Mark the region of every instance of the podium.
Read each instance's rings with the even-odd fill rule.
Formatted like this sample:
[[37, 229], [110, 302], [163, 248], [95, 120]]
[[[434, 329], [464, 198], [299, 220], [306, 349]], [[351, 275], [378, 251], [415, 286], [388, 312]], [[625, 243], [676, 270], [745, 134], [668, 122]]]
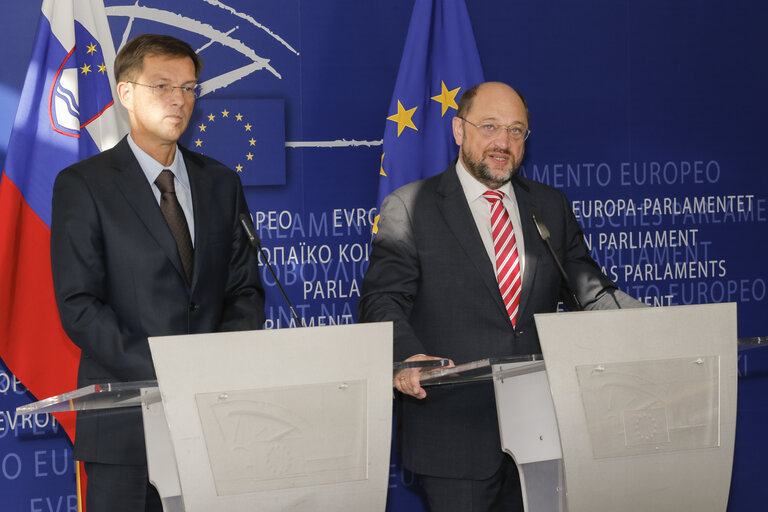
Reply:
[[148, 339], [158, 381], [95, 385], [16, 409], [18, 413], [27, 414], [119, 407], [142, 407], [150, 481], [158, 488], [165, 512], [213, 510], [248, 511], [384, 510], [389, 476], [389, 452], [391, 433], [392, 367], [392, 323], [159, 337]]
[[535, 512], [632, 512], [725, 511], [728, 502], [735, 435], [737, 375], [736, 304], [701, 305], [535, 315], [543, 356], [475, 361], [453, 368], [425, 373], [422, 382], [426, 385], [493, 379], [503, 450], [512, 456], [519, 469], [526, 511]]

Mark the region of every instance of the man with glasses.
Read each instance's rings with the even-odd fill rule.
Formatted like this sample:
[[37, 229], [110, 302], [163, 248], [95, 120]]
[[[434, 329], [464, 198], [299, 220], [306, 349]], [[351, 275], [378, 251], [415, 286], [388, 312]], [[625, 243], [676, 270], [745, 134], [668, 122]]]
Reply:
[[[187, 127], [199, 90], [198, 81], [203, 63], [188, 44], [170, 36], [145, 34], [132, 39], [119, 51], [114, 64], [118, 96], [130, 119], [130, 134], [112, 148], [61, 171], [54, 185], [51, 237], [51, 251], [54, 286], [62, 324], [69, 337], [82, 350], [77, 386], [156, 379], [147, 339], [153, 336], [259, 329], [265, 321], [264, 294], [259, 275], [257, 259], [240, 227], [238, 215], [249, 212], [238, 176], [218, 162], [180, 147], [176, 142]], [[88, 478], [86, 504], [88, 512], [162, 510], [158, 494], [148, 481], [141, 412], [134, 408], [78, 412], [74, 459], [84, 461]]]
[[[585, 309], [636, 307], [643, 305], [618, 290], [589, 255], [582, 232], [563, 192], [517, 175], [529, 131], [529, 110], [521, 95], [505, 84], [491, 82], [472, 87], [461, 97], [453, 124], [454, 141], [460, 146], [459, 157], [440, 175], [404, 186], [388, 196], [382, 204], [379, 225], [363, 287], [358, 311], [360, 321], [394, 321], [394, 359], [413, 361], [445, 356], [457, 364], [485, 358], [542, 353], [532, 315], [556, 310], [560, 298], [571, 308], [576, 307], [554, 260], [536, 229], [533, 214], [549, 228], [552, 245], [574, 287], [575, 296]], [[404, 466], [418, 475], [433, 512], [458, 511], [523, 510], [519, 478], [515, 463], [501, 451], [493, 388], [491, 383], [467, 384], [431, 388], [428, 393], [420, 386], [418, 369], [404, 369], [394, 376], [394, 385], [400, 392], [401, 446]]]

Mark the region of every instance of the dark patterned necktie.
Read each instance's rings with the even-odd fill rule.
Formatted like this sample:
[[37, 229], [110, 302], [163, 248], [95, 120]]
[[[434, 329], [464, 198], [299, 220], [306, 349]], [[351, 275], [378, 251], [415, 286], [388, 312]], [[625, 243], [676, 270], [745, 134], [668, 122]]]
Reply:
[[186, 218], [176, 195], [174, 183], [174, 174], [169, 169], [164, 169], [157, 178], [155, 182], [161, 192], [161, 196], [160, 207], [177, 245], [180, 258], [188, 279], [191, 279], [194, 257], [193, 247], [189, 230]]
[[507, 211], [502, 202], [503, 192], [495, 190], [483, 193], [484, 198], [491, 204], [491, 220], [493, 241], [496, 258], [497, 280], [511, 323], [515, 327], [519, 306], [521, 286], [519, 259], [515, 235], [511, 221]]

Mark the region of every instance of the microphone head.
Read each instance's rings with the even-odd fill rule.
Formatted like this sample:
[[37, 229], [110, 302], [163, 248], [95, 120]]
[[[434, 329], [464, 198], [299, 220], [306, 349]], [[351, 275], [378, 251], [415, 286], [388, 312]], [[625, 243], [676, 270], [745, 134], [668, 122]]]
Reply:
[[535, 213], [532, 214], [534, 222], [537, 228], [542, 239], [546, 241], [550, 239], [550, 234], [546, 225], [542, 222], [538, 220]]
[[239, 216], [240, 222], [249, 240], [249, 243], [254, 247], [258, 249], [260, 244], [255, 232], [251, 217], [247, 214], [241, 213]]

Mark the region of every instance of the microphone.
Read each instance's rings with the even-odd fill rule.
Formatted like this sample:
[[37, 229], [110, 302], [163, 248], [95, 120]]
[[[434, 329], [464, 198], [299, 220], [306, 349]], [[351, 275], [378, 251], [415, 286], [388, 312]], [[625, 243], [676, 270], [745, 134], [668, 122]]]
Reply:
[[535, 211], [532, 214], [533, 220], [543, 241], [545, 242], [561, 274], [572, 299], [578, 311], [583, 311], [583, 308], [576, 295], [565, 270], [555, 252], [550, 241], [550, 233], [546, 225], [541, 221], [537, 219]]
[[255, 229], [250, 216], [246, 214], [239, 214], [240, 222], [252, 247], [260, 253], [263, 261], [265, 262], [280, 291], [296, 322], [299, 327], [305, 327], [297, 314], [292, 304], [288, 298], [269, 261], [261, 246], [260, 241], [255, 233]]

